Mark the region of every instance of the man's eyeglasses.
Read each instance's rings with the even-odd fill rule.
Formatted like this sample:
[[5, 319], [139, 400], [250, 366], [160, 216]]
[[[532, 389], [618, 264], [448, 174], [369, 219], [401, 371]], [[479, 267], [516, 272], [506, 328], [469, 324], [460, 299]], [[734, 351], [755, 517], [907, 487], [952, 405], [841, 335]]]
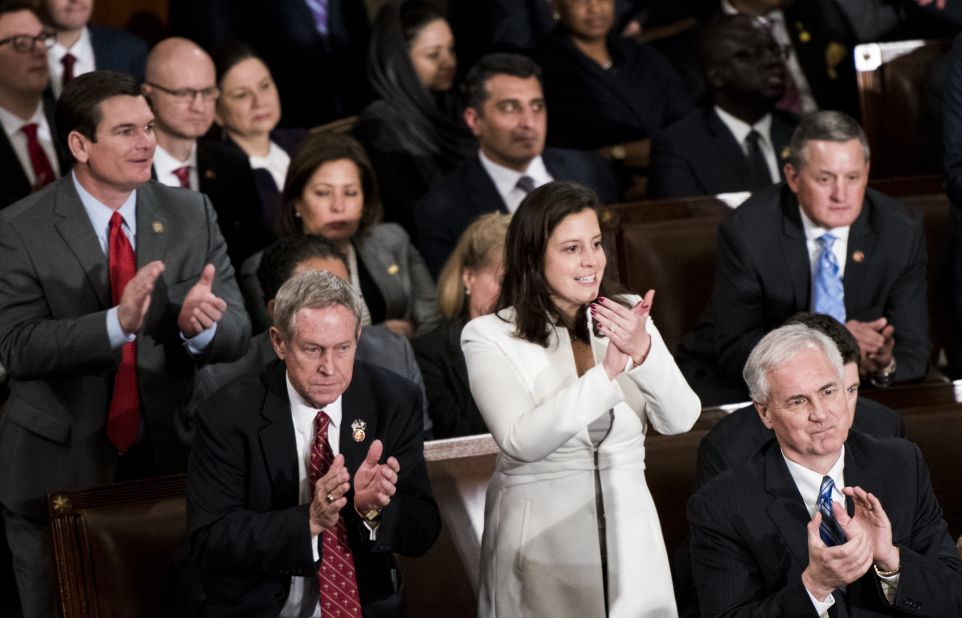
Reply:
[[0, 46], [4, 45], [9, 43], [16, 52], [23, 53], [30, 53], [34, 50], [37, 43], [41, 43], [44, 49], [48, 49], [52, 48], [56, 41], [56, 34], [52, 32], [44, 32], [35, 36], [23, 34], [16, 35], [0, 40]]
[[178, 89], [171, 89], [152, 82], [144, 82], [148, 85], [175, 98], [178, 102], [186, 104], [192, 103], [199, 95], [203, 101], [214, 101], [219, 97], [220, 93], [219, 89], [213, 86], [201, 89], [184, 88]]

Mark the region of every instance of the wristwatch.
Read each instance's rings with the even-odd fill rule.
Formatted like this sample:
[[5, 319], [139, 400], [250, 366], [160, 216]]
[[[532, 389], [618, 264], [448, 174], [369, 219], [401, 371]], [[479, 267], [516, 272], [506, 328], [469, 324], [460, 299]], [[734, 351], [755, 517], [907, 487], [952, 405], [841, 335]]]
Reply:
[[887, 387], [893, 385], [896, 368], [896, 360], [893, 358], [889, 364], [878, 373], [872, 376], [870, 382], [877, 387]]
[[361, 512], [354, 504], [354, 508], [357, 514], [363, 519], [368, 522], [375, 522], [380, 518], [382, 509], [381, 507], [377, 507], [369, 510], [365, 512]]

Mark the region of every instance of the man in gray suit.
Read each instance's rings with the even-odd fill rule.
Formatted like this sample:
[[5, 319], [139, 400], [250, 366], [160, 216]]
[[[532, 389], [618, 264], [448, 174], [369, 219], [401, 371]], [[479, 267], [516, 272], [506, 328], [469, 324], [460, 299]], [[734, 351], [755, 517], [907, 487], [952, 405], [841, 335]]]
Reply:
[[245, 350], [250, 328], [209, 200], [197, 193], [164, 187], [150, 180], [155, 141], [151, 106], [131, 76], [96, 70], [75, 78], [65, 87], [57, 106], [57, 126], [75, 161], [72, 173], [4, 210], [0, 216], [0, 361], [11, 375], [10, 394], [0, 421], [0, 501], [25, 616], [55, 616], [56, 591], [53, 580], [45, 499], [47, 492], [184, 470], [186, 450], [179, 439], [174, 418], [189, 398], [197, 364], [236, 358]]

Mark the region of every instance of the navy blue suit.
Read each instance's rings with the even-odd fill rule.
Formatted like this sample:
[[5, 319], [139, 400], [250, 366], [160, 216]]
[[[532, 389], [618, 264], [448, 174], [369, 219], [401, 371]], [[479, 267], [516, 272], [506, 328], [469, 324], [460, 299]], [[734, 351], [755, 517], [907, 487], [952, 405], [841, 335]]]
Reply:
[[[415, 207], [420, 252], [432, 274], [436, 277], [465, 229], [481, 214], [498, 211], [508, 213], [507, 209], [493, 181], [484, 169], [477, 155], [466, 161], [453, 172], [444, 178], [419, 200]], [[608, 165], [594, 153], [550, 148], [543, 151], [542, 158], [549, 174], [556, 180], [576, 181], [594, 190], [603, 204], [619, 200], [616, 182]]]
[[98, 26], [88, 25], [94, 54], [95, 67], [99, 70], [108, 70], [125, 73], [132, 75], [139, 81], [144, 81], [148, 46], [142, 39], [126, 31]]
[[[732, 133], [712, 107], [695, 112], [655, 135], [652, 141], [648, 193], [649, 198], [658, 199], [706, 195], [749, 190], [751, 176], [747, 157]], [[781, 166], [798, 119], [788, 113], [776, 111], [772, 114], [771, 132], [767, 137], [772, 144], [779, 163], [779, 174], [785, 179]]]

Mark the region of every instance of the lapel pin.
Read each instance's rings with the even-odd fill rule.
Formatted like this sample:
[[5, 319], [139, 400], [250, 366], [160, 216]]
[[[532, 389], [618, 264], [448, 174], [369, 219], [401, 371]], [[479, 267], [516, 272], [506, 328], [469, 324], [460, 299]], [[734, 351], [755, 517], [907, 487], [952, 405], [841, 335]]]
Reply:
[[791, 151], [791, 150], [790, 146], [784, 146], [781, 151], [780, 154], [780, 159], [782, 160], [786, 160], [790, 157]]
[[211, 179], [215, 179], [216, 175], [213, 169], [207, 169], [204, 174], [206, 178]]
[[354, 441], [359, 443], [364, 441], [366, 436], [366, 422], [359, 419], [355, 419], [351, 424], [352, 432], [352, 437]]
[[858, 263], [862, 263], [865, 258], [864, 252], [860, 250], [857, 250], [852, 253], [852, 258], [853, 262]]
[[152, 221], [152, 228], [153, 232], [157, 234], [161, 234], [165, 231], [165, 227], [162, 221]]
[[399, 268], [397, 264], [392, 263], [387, 269], [388, 274], [392, 275], [396, 275], [399, 271]]

